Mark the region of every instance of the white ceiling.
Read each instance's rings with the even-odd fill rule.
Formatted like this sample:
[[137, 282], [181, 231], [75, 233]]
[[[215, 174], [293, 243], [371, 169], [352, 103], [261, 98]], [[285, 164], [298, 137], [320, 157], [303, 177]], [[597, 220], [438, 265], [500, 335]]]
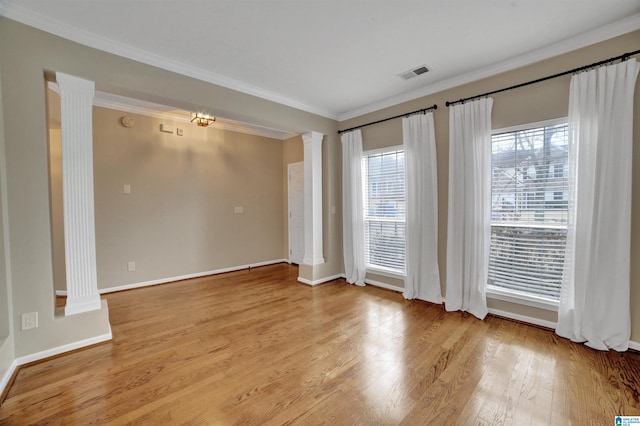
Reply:
[[[332, 118], [341, 120], [555, 55], [640, 28], [640, 0], [422, 0], [418, 1], [316, 0], [145, 0], [0, 0], [0, 14], [87, 45]], [[407, 81], [396, 75], [425, 63], [432, 71]]]

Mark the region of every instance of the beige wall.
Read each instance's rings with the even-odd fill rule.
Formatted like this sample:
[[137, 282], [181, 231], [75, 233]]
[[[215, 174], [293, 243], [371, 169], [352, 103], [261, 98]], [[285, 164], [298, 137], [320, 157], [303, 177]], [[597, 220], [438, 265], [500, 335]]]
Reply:
[[[400, 114], [437, 104], [438, 108], [434, 113], [438, 170], [439, 262], [443, 292], [446, 275], [447, 197], [448, 171], [448, 109], [445, 102], [491, 91], [560, 72], [635, 50], [640, 39], [640, 32], [636, 31], [623, 36], [525, 67], [451, 89], [345, 121], [338, 126], [342, 129]], [[495, 129], [567, 116], [570, 75], [530, 86], [494, 95], [494, 104], [492, 114], [492, 124]], [[636, 261], [640, 255], [640, 147], [640, 89], [636, 85], [634, 123], [634, 155], [631, 266], [632, 341], [640, 341], [640, 262]], [[365, 150], [399, 144], [402, 140], [400, 119], [363, 128], [363, 143]], [[556, 321], [556, 313], [516, 305], [500, 301], [489, 300], [489, 307], [522, 315], [527, 315], [550, 321]]]
[[[80, 315], [64, 318], [55, 317], [54, 302], [45, 87], [45, 76], [58, 71], [96, 82], [97, 90], [153, 101], [187, 110], [201, 110], [223, 117], [298, 133], [317, 131], [326, 134], [323, 144], [324, 171], [330, 173], [334, 168], [337, 139], [337, 123], [332, 120], [146, 65], [80, 45], [0, 17], [0, 72], [5, 129], [8, 222], [15, 356], [19, 357], [82, 339], [93, 333], [102, 333], [101, 327], [89, 328], [103, 319]], [[261, 222], [253, 222], [255, 213], [246, 209], [244, 215], [234, 215], [227, 207], [243, 204], [250, 207], [265, 202], [257, 192], [242, 194], [219, 187], [223, 181], [215, 181], [223, 172], [241, 181], [240, 187], [245, 188], [255, 183], [263, 168], [249, 170], [242, 159], [257, 144], [241, 136], [233, 149], [213, 131], [203, 146], [185, 137], [184, 147], [176, 149], [172, 141], [159, 139], [160, 146], [153, 147], [150, 140], [126, 148], [132, 157], [118, 159], [118, 153], [105, 147], [96, 169], [96, 202], [99, 275], [110, 274], [101, 285], [108, 285], [125, 280], [139, 281], [154, 277], [141, 246], [135, 246], [136, 253], [116, 254], [112, 244], [122, 244], [122, 238], [149, 232], [146, 225], [172, 222], [174, 217], [162, 217], [163, 197], [157, 192], [162, 186], [188, 207], [193, 203], [208, 203], [214, 215], [224, 215], [231, 230], [238, 230], [239, 234], [232, 236], [244, 242], [249, 241]], [[282, 149], [267, 153], [265, 161], [272, 162], [278, 193], [272, 229], [280, 230], [275, 252], [268, 257], [281, 258], [283, 245], [282, 176]], [[341, 268], [341, 254], [327, 253], [341, 236], [336, 221], [326, 221], [324, 229], [326, 263], [311, 273], [337, 274]], [[213, 197], [205, 200], [190, 198], [207, 187], [190, 185], [180, 189], [178, 171], [191, 179], [202, 177], [225, 194], [223, 205], [216, 205]], [[231, 262], [237, 251], [227, 254], [214, 247], [213, 253], [200, 253], [196, 259], [179, 259], [192, 271], [206, 265], [207, 269], [217, 267], [217, 261]], [[182, 217], [204, 225], [217, 244], [222, 238], [233, 239], [210, 223], [214, 216], [188, 217], [184, 211]], [[336, 178], [324, 175], [324, 203], [335, 204], [339, 193]], [[19, 330], [20, 314], [34, 311], [39, 313], [40, 328], [26, 331]], [[134, 204], [145, 199], [150, 203], [134, 207], [139, 222], [119, 224], [127, 203]], [[212, 155], [215, 149], [218, 156], [234, 152], [234, 158], [225, 158], [211, 167], [195, 157]], [[105, 268], [120, 267], [128, 260], [136, 260], [139, 274], [115, 271], [104, 272]], [[127, 199], [122, 199], [122, 182], [117, 180], [119, 174], [130, 180], [134, 193]], [[165, 176], [151, 188], [150, 178], [162, 167], [169, 167], [174, 179]], [[187, 237], [208, 251], [211, 241], [192, 234]], [[259, 242], [257, 252], [248, 251], [248, 257], [263, 260], [264, 248]], [[104, 217], [106, 204], [116, 203], [117, 209], [112, 216]], [[112, 138], [122, 130], [114, 127], [109, 142], [114, 147], [123, 141]], [[159, 274], [178, 274], [187, 269], [173, 269], [168, 265]], [[112, 238], [101, 225], [110, 221], [116, 233]], [[144, 167], [140, 170], [132, 169], [135, 159]], [[171, 169], [173, 162], [180, 162], [181, 167]], [[248, 230], [239, 230], [244, 219]], [[149, 127], [157, 126], [160, 122], [150, 122]]]
[[[282, 225], [282, 141], [257, 136], [130, 114], [135, 120], [135, 126], [127, 129], [119, 123], [123, 112], [94, 107], [94, 171], [98, 288], [105, 288], [282, 259], [283, 232]], [[160, 132], [161, 123], [183, 129], [183, 136]], [[136, 262], [136, 271], [128, 272], [127, 261]], [[131, 185], [132, 194], [123, 194], [124, 184]], [[234, 213], [234, 207], [241, 207], [244, 213]]]
[[[96, 216], [96, 240], [98, 288], [105, 289], [239, 266], [283, 259], [283, 217], [287, 216], [283, 210], [282, 173], [283, 141], [269, 138], [197, 126], [179, 121], [163, 120], [94, 106], [93, 117], [94, 139], [94, 181]], [[62, 198], [61, 144], [58, 112], [59, 96], [49, 88], [48, 93], [51, 205], [54, 283], [56, 290], [65, 290], [64, 237]], [[161, 123], [183, 129], [183, 136], [160, 132]], [[135, 126], [127, 129], [119, 123], [124, 114], [135, 118]], [[136, 271], [128, 271], [127, 264], [130, 260], [136, 263]], [[131, 194], [122, 193], [125, 183], [133, 189]], [[243, 213], [235, 214], [234, 207], [243, 207]]]

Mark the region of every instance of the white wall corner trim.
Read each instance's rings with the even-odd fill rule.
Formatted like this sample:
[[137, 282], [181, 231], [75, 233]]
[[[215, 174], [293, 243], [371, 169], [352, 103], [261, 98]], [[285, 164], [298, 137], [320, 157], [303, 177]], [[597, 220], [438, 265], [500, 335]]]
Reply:
[[630, 341], [629, 346], [629, 348], [633, 350], [638, 351], [640, 352], [640, 342]]
[[296, 279], [300, 282], [310, 286], [313, 286], [333, 281], [340, 278], [344, 278], [344, 274], [338, 274], [326, 277], [325, 277], [315, 280], [309, 280], [305, 278], [299, 277]]
[[[477, 69], [473, 71], [446, 79], [400, 95], [392, 97], [376, 102], [339, 114], [338, 121], [343, 121], [432, 94], [463, 85], [551, 58], [557, 56], [640, 29], [640, 12], [623, 19], [564, 40], [523, 54], [501, 62]], [[468, 96], [474, 96], [471, 92]]]

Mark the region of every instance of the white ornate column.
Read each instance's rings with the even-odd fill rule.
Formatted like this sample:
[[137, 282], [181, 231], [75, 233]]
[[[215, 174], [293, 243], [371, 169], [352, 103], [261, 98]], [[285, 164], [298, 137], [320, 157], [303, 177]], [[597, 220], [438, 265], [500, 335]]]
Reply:
[[304, 146], [304, 213], [305, 221], [304, 225], [305, 247], [303, 260], [303, 264], [310, 265], [324, 264], [323, 251], [322, 206], [322, 141], [324, 134], [313, 131], [302, 135]]
[[101, 302], [97, 287], [93, 177], [93, 159], [92, 108], [95, 89], [94, 82], [82, 79], [61, 73], [56, 73], [61, 103], [62, 161], [64, 225], [67, 287], [66, 315], [101, 309]]

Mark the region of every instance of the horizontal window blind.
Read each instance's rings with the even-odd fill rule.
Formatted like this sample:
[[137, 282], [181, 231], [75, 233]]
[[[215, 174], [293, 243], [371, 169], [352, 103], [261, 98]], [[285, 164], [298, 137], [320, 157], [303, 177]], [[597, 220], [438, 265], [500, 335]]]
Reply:
[[567, 127], [566, 123], [498, 134], [492, 136], [492, 182], [491, 243], [488, 285], [519, 294], [557, 301], [559, 297], [566, 243], [566, 229], [568, 206], [568, 160]]
[[405, 254], [406, 250], [405, 217], [406, 218], [404, 153], [401, 149], [364, 155], [363, 163], [365, 242], [365, 261], [367, 266], [382, 269], [401, 274], [405, 274]]

